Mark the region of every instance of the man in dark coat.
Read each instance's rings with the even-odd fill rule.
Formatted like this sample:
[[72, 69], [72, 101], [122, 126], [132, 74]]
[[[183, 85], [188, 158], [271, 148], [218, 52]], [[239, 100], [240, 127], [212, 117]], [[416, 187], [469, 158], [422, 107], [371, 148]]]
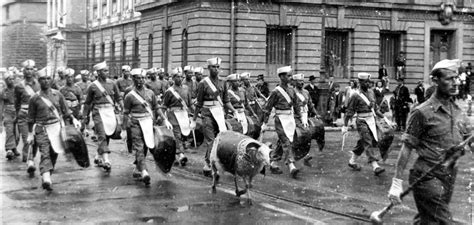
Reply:
[[306, 89], [308, 91], [313, 104], [314, 104], [314, 107], [317, 108], [319, 100], [319, 89], [316, 84], [317, 82], [316, 77], [313, 75], [312, 74], [309, 78], [310, 83], [305, 86], [304, 89]]
[[413, 101], [410, 97], [410, 94], [408, 89], [404, 84], [404, 79], [399, 77], [398, 81], [398, 85], [395, 90], [394, 92], [394, 96], [396, 96], [395, 101], [395, 117], [397, 125], [397, 130], [400, 131], [405, 130], [405, 126], [407, 117], [410, 109], [409, 104], [409, 103], [413, 103]]
[[268, 98], [268, 97], [270, 93], [269, 86], [268, 88], [268, 83], [264, 81], [264, 76], [263, 74], [259, 74], [257, 80], [257, 82], [256, 86], [259, 91], [266, 97]]
[[424, 102], [425, 100], [425, 89], [423, 85], [423, 81], [420, 80], [418, 83], [417, 87], [415, 89], [415, 96], [416, 94], [418, 104], [420, 104]]

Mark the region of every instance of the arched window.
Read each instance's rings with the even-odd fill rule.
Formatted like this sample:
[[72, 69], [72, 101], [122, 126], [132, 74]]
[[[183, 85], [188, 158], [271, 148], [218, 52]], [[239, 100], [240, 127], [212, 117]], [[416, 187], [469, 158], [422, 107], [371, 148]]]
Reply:
[[184, 29], [182, 35], [182, 65], [183, 67], [187, 65], [188, 63], [188, 34], [187, 29]]
[[148, 41], [148, 68], [154, 67], [153, 66], [153, 35], [151, 34], [149, 34]]

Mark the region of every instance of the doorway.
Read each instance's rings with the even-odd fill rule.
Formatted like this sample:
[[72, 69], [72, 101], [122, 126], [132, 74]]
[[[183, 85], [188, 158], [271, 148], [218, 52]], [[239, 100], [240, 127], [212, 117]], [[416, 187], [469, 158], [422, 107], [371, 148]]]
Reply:
[[434, 64], [444, 59], [450, 59], [454, 58], [455, 54], [455, 47], [454, 30], [432, 30], [430, 36], [430, 70], [434, 65]]

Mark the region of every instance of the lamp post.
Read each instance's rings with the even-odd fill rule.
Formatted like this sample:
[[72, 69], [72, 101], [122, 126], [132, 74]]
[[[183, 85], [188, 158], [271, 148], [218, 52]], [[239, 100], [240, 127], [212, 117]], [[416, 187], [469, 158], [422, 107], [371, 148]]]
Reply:
[[55, 74], [57, 65], [58, 57], [58, 52], [65, 40], [64, 36], [62, 35], [61, 31], [58, 31], [56, 35], [55, 35], [51, 38], [53, 42], [53, 45], [55, 49], [55, 53], [53, 71], [53, 78], [51, 82], [54, 82], [55, 78]]

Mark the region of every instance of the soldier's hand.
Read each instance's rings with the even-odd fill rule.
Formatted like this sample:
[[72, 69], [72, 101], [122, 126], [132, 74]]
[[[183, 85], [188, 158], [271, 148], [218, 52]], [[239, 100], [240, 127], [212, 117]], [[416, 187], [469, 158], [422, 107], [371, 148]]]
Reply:
[[121, 134], [121, 136], [122, 140], [126, 140], [127, 138], [127, 134], [126, 130], [122, 129]]
[[165, 121], [164, 119], [164, 123], [168, 130], [169, 128], [170, 130], [174, 128], [173, 127], [170, 122], [166, 119]]
[[347, 133], [348, 133], [348, 127], [347, 126], [342, 126], [341, 129], [342, 136], [343, 135]]
[[191, 120], [190, 123], [190, 129], [193, 130], [196, 128], [196, 122], [193, 120]]
[[34, 136], [32, 132], [29, 132], [27, 138], [27, 143], [31, 144], [31, 142], [32, 144], [34, 140]]
[[303, 127], [306, 128], [309, 126], [308, 122], [302, 122]]
[[72, 118], [72, 120], [73, 124], [76, 129], [81, 129], [81, 124], [76, 118]]
[[401, 204], [401, 200], [400, 196], [403, 191], [403, 187], [402, 186], [403, 180], [396, 178], [392, 178], [392, 182], [388, 195], [388, 197], [394, 205], [396, 205]]
[[268, 127], [267, 126], [264, 122], [261, 127], [262, 132], [263, 131], [266, 131]]

